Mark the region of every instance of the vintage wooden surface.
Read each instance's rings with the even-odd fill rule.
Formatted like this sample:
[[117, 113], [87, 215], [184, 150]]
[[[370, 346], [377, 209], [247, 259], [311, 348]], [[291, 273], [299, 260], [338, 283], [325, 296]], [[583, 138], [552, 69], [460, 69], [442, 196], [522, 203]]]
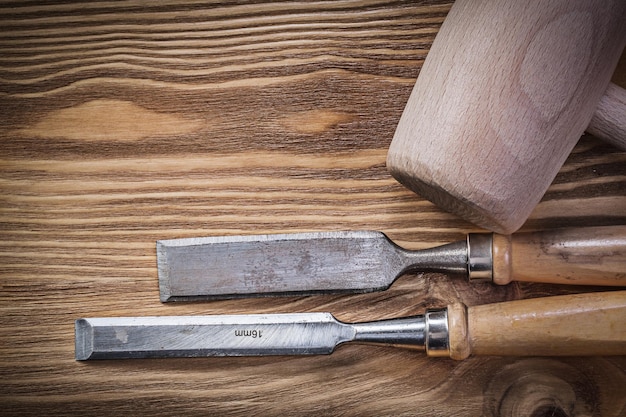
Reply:
[[[0, 415], [448, 415], [623, 416], [626, 412], [626, 358], [471, 358], [461, 363], [397, 349], [356, 345], [342, 346], [331, 356], [108, 361], [81, 363], [74, 361], [73, 320], [96, 316], [328, 311], [349, 322], [407, 315], [460, 299], [468, 305], [570, 292], [599, 290], [535, 284], [473, 285], [432, 273], [402, 277], [386, 292], [374, 294], [237, 300], [169, 305], [159, 303], [154, 241], [160, 238], [349, 229], [379, 229], [407, 248], [423, 248], [456, 239], [477, 228], [441, 210], [396, 183], [385, 170], [385, 153], [423, 60], [450, 6], [448, 1], [401, 2], [361, 1], [270, 3], [146, 2], [132, 1], [75, 3], [16, 1], [0, 4], [0, 233]], [[626, 154], [587, 135], [581, 141], [523, 230], [582, 225], [626, 224]], [[624, 59], [613, 81], [626, 86]]]

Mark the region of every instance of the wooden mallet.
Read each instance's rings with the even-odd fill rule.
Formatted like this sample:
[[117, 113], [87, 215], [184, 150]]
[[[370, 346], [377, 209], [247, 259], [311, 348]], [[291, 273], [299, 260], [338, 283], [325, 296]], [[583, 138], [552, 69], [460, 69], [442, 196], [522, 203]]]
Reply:
[[482, 227], [501, 233], [512, 233], [523, 224], [542, 197], [577, 142], [585, 130], [626, 150], [626, 92], [609, 82], [626, 43], [626, 0], [558, 0], [554, 1], [480, 0], [457, 0], [445, 20], [426, 59], [399, 123], [387, 156], [387, 166], [394, 177], [409, 188], [440, 206]]

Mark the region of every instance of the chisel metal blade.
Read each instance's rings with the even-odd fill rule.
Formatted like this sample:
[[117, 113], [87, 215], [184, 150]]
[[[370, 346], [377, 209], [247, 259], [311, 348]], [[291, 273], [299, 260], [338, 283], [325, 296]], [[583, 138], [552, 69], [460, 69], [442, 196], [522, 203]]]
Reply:
[[297, 355], [329, 354], [341, 343], [352, 341], [361, 341], [373, 343], [397, 343], [423, 349], [425, 324], [424, 315], [369, 323], [349, 324], [338, 321], [329, 313], [298, 313], [290, 314], [147, 317], [90, 318], [79, 319], [75, 323], [75, 355], [77, 360], [104, 359], [234, 356]]
[[301, 295], [318, 293], [369, 292], [388, 288], [397, 277], [411, 269], [431, 271], [467, 273], [468, 254], [466, 241], [457, 242], [426, 250], [408, 251], [394, 244], [383, 233], [366, 231], [348, 231], [246, 236], [189, 238], [157, 241], [157, 257], [161, 302], [174, 301], [294, 294]]

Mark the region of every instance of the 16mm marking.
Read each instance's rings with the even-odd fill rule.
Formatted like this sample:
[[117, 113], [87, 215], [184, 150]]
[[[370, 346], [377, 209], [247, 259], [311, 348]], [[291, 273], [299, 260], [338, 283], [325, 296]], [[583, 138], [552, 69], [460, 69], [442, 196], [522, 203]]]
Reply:
[[248, 329], [245, 329], [241, 330], [235, 330], [234, 332], [235, 336], [240, 337], [262, 338], [262, 334], [261, 330], [255, 330], [257, 329], [252, 330]]

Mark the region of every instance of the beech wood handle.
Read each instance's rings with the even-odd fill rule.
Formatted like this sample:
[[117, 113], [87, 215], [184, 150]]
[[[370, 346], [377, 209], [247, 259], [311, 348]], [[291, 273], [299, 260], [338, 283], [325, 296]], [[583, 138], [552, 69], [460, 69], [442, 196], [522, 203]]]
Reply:
[[565, 229], [508, 235], [494, 234], [492, 246], [493, 260], [493, 283], [504, 285], [513, 280], [519, 281], [561, 284], [626, 286], [626, 226], [608, 226]]
[[615, 291], [550, 297], [506, 302], [465, 308], [461, 303], [448, 306], [448, 313], [450, 356], [454, 359], [463, 359], [470, 355], [527, 356], [583, 356], [626, 355], [626, 291]]
[[606, 141], [623, 150], [626, 150], [626, 90], [612, 83], [611, 82], [599, 102], [595, 112], [587, 129], [586, 130], [593, 135]]

